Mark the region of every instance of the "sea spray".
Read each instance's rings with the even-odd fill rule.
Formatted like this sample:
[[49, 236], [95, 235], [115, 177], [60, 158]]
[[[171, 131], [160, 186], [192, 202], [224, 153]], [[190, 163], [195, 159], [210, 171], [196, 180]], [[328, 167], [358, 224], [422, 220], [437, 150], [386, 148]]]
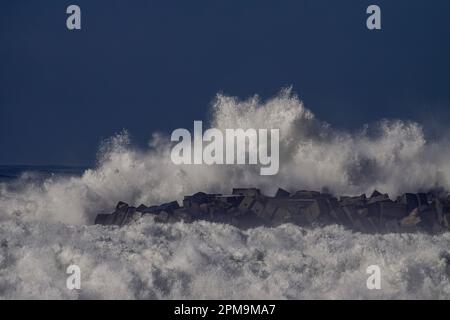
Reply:
[[267, 194], [273, 194], [277, 188], [319, 190], [326, 188], [333, 193], [343, 195], [356, 195], [376, 189], [389, 193], [393, 197], [404, 192], [415, 192], [437, 187], [450, 189], [450, 147], [444, 136], [440, 141], [427, 142], [420, 124], [398, 120], [384, 120], [353, 133], [333, 129], [329, 124], [319, 121], [290, 90], [283, 90], [278, 96], [263, 102], [256, 96], [243, 101], [233, 97], [218, 95], [212, 105], [210, 127], [222, 130], [229, 128], [280, 128], [280, 170], [276, 176], [261, 176], [257, 167], [241, 165], [220, 166], [198, 165], [174, 165], [170, 157], [171, 146], [170, 137], [162, 134], [154, 134], [146, 151], [131, 146], [128, 133], [124, 132], [106, 141], [100, 149], [98, 166], [87, 171], [80, 177], [52, 177], [43, 181], [35, 181], [22, 177], [13, 183], [0, 183], [0, 219], [17, 215], [26, 220], [58, 221], [73, 224], [91, 224], [99, 211], [110, 212], [118, 201], [149, 204], [160, 203], [175, 199], [181, 200], [184, 195], [201, 191], [213, 193], [225, 193], [234, 187], [257, 187]]

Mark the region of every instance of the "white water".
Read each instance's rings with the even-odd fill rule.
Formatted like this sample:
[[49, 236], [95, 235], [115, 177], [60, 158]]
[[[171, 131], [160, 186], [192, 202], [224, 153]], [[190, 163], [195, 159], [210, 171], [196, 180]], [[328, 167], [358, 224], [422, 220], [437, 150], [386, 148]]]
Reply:
[[[155, 133], [147, 151], [133, 148], [126, 133], [113, 137], [102, 146], [97, 167], [84, 173], [82, 177], [63, 178], [56, 176], [41, 183], [28, 173], [11, 184], [0, 184], [0, 241], [5, 241], [0, 248], [0, 298], [319, 298], [449, 298], [449, 233], [433, 237], [425, 235], [359, 235], [335, 226], [309, 231], [290, 225], [272, 229], [260, 228], [243, 232], [228, 226], [198, 222], [193, 224], [155, 225], [150, 221], [118, 230], [89, 225], [100, 211], [110, 212], [119, 199], [135, 205], [159, 203], [199, 191], [229, 193], [232, 187], [259, 187], [270, 194], [280, 187], [290, 189], [320, 189], [325, 187], [337, 194], [357, 194], [378, 189], [394, 196], [402, 192], [439, 187], [450, 190], [450, 148], [446, 141], [427, 142], [420, 124], [393, 120], [363, 127], [357, 134], [339, 131], [318, 120], [288, 90], [264, 103], [256, 97], [246, 101], [218, 95], [211, 112], [211, 128], [280, 128], [280, 173], [276, 176], [259, 176], [259, 167], [237, 166], [174, 166], [170, 160], [169, 138]], [[65, 290], [65, 267], [71, 263], [79, 264], [84, 273], [83, 288], [81, 294]], [[378, 263], [383, 269], [383, 291], [368, 291], [365, 285], [365, 266]]]
[[[450, 299], [450, 252], [450, 233], [438, 236], [418, 234], [410, 235], [364, 235], [350, 232], [336, 226], [310, 230], [291, 225], [284, 225], [274, 229], [260, 228], [243, 231], [230, 226], [205, 222], [165, 224], [154, 224], [150, 216], [140, 223], [119, 229], [98, 226], [80, 227], [43, 223], [33, 224], [10, 220], [0, 224], [0, 232], [7, 241], [0, 248], [0, 298], [53, 299], [114, 299], [118, 298], [129, 299], [208, 299], [232, 298], [237, 299], [407, 299]], [[81, 269], [81, 291], [67, 290], [65, 268], [71, 264], [77, 264]], [[366, 268], [373, 263], [381, 267], [381, 290], [368, 290]]]

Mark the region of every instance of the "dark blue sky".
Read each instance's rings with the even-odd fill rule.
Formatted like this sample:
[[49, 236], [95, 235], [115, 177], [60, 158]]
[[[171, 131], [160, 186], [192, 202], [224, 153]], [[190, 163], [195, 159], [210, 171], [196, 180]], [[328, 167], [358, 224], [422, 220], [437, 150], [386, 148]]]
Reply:
[[[170, 132], [177, 127], [191, 128], [194, 120], [205, 118], [211, 101], [218, 91], [243, 98], [257, 93], [266, 98], [274, 95], [283, 87], [290, 85], [316, 115], [334, 126], [351, 129], [384, 118], [399, 118], [444, 125], [450, 120], [450, 0], [405, 0], [373, 1], [357, 0], [229, 1], [190, 1], [96, 0], [46, 1], [2, 0], [0, 7], [0, 164], [49, 164], [88, 165], [94, 161], [99, 142], [124, 128], [128, 129], [138, 144], [145, 144], [154, 130]], [[382, 31], [366, 30], [366, 9], [369, 4], [378, 4], [382, 10]], [[82, 31], [66, 30], [66, 7], [71, 4], [80, 5], [82, 12]]]

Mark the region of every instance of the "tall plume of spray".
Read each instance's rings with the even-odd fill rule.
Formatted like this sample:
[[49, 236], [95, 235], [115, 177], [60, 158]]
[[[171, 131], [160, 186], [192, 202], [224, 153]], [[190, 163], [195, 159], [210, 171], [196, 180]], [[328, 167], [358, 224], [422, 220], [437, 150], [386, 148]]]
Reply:
[[371, 191], [376, 188], [393, 196], [403, 192], [441, 187], [448, 190], [450, 174], [450, 148], [446, 141], [427, 142], [422, 127], [417, 123], [398, 120], [384, 120], [371, 126], [364, 126], [360, 131], [353, 133], [336, 130], [326, 123], [319, 121], [288, 88], [268, 101], [261, 101], [257, 95], [245, 101], [219, 94], [212, 105], [210, 127], [221, 129], [238, 128], [268, 129], [275, 128], [280, 130], [280, 170], [276, 176], [260, 176], [258, 166], [234, 165], [173, 165], [170, 156], [171, 144], [168, 136], [154, 133], [147, 151], [132, 147], [127, 132], [123, 132], [105, 141], [99, 151], [99, 160], [96, 168], [88, 170], [80, 177], [63, 178], [53, 177], [41, 182], [35, 181], [26, 175], [11, 184], [0, 184], [0, 220], [13, 216], [29, 219], [56, 221], [72, 224], [91, 224], [96, 214], [103, 210], [108, 211], [120, 200], [135, 204], [152, 204], [174, 199], [199, 191], [228, 193], [232, 187], [258, 187], [269, 194], [278, 188], [319, 190], [325, 188], [336, 194], [358, 194]]

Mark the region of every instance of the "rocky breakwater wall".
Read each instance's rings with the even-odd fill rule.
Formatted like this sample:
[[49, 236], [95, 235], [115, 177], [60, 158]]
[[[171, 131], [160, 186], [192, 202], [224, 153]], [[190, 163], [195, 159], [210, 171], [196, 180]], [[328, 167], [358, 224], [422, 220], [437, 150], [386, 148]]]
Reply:
[[141, 205], [137, 207], [131, 206], [123, 202], [118, 203], [115, 211], [110, 214], [99, 214], [95, 219], [95, 224], [122, 226], [140, 219], [143, 215], [153, 215], [156, 222], [167, 223], [181, 221], [190, 222], [196, 220], [206, 220], [215, 222], [228, 223], [243, 228], [249, 228], [263, 225], [268, 226], [275, 226], [285, 223], [291, 223], [303, 226], [320, 226], [330, 224], [339, 224], [360, 232], [371, 233], [406, 232], [423, 231], [433, 233], [439, 233], [450, 229], [450, 196], [444, 196], [433, 193], [407, 193], [400, 196], [394, 201], [386, 194], [374, 191], [369, 198], [365, 194], [351, 197], [345, 196], [338, 198], [330, 194], [303, 190], [291, 193], [280, 188], [274, 196], [267, 196], [262, 194], [259, 189], [251, 188], [235, 188], [230, 195], [199, 193], [184, 197], [182, 207], [177, 201], [151, 206]]

